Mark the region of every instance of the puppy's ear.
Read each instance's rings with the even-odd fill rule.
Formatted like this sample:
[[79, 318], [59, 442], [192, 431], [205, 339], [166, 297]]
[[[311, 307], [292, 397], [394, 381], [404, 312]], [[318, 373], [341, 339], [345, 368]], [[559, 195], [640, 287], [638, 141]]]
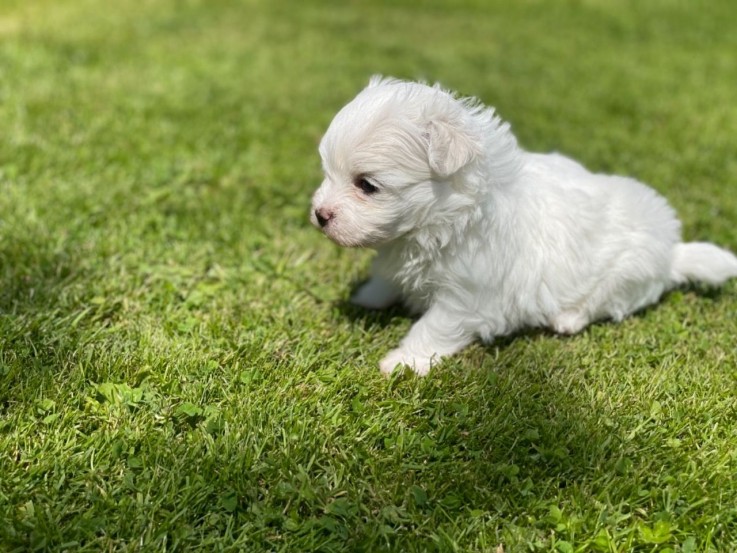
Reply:
[[428, 158], [431, 169], [441, 177], [446, 177], [455, 173], [469, 163], [478, 152], [478, 148], [473, 139], [453, 124], [445, 121], [433, 120], [427, 124], [425, 134], [428, 146]]

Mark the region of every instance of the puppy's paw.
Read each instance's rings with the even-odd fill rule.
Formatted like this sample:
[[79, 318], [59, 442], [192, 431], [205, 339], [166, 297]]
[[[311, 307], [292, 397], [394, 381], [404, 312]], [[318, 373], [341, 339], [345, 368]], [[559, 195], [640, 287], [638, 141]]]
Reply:
[[574, 311], [563, 311], [554, 318], [552, 322], [552, 327], [555, 332], [560, 334], [569, 335], [577, 334], [579, 332], [589, 324], [589, 319], [585, 314]]
[[362, 286], [359, 289], [350, 299], [351, 303], [369, 309], [384, 309], [389, 307], [398, 301], [399, 297], [399, 293], [388, 283], [381, 279], [374, 277]]
[[427, 375], [431, 367], [431, 358], [416, 357], [406, 353], [400, 349], [393, 349], [380, 361], [380, 371], [385, 376], [389, 376], [397, 367], [406, 366], [413, 370], [419, 376], [423, 376]]

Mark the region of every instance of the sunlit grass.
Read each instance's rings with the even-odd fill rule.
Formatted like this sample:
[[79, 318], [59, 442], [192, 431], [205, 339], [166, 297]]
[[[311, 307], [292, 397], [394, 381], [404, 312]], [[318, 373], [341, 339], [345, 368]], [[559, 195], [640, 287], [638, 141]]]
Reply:
[[332, 115], [376, 73], [435, 81], [496, 106], [528, 149], [566, 152], [595, 170], [632, 174], [663, 192], [681, 214], [687, 239], [707, 239], [737, 250], [736, 150], [737, 12], [728, 1], [700, 7], [674, 2], [355, 2], [118, 2], [14, 0], [0, 7], [0, 550], [497, 551], [718, 551], [737, 549], [737, 350], [737, 288], [675, 291], [659, 305], [618, 325], [600, 324], [571, 339], [535, 332], [467, 350], [423, 378], [380, 378], [377, 362], [412, 323], [401, 309], [371, 314], [346, 304], [351, 288], [366, 275], [370, 252], [339, 250], [309, 226], [307, 214], [311, 192], [321, 180], [316, 145]]

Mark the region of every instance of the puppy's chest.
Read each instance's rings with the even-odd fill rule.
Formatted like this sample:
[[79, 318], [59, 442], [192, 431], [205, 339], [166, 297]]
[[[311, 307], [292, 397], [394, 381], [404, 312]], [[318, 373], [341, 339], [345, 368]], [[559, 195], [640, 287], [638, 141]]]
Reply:
[[441, 262], [429, 252], [409, 249], [393, 249], [380, 252], [376, 260], [374, 268], [377, 273], [394, 283], [402, 292], [403, 298], [412, 308], [418, 311], [425, 310], [430, 304], [438, 289], [442, 287], [448, 275]]

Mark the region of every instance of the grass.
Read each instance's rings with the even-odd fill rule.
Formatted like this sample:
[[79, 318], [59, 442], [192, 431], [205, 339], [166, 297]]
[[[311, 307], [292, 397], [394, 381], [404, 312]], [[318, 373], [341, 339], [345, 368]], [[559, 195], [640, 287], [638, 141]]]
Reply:
[[346, 304], [351, 288], [365, 277], [371, 252], [339, 250], [308, 225], [310, 194], [321, 179], [316, 144], [334, 113], [375, 73], [434, 80], [495, 105], [528, 149], [565, 151], [594, 169], [635, 175], [664, 193], [682, 216], [686, 239], [707, 239], [737, 250], [736, 66], [737, 10], [728, 0], [699, 7], [682, 2], [514, 2], [367, 2], [167, 1], [98, 3], [91, 0], [8, 0], [0, 9], [0, 551], [502, 551], [727, 551], [737, 549], [737, 284], [716, 291], [689, 289], [670, 293], [661, 304], [619, 325], [599, 324], [570, 339], [535, 332], [471, 348], [419, 380], [408, 375], [384, 380], [377, 362], [412, 324], [405, 312], [368, 313]]

